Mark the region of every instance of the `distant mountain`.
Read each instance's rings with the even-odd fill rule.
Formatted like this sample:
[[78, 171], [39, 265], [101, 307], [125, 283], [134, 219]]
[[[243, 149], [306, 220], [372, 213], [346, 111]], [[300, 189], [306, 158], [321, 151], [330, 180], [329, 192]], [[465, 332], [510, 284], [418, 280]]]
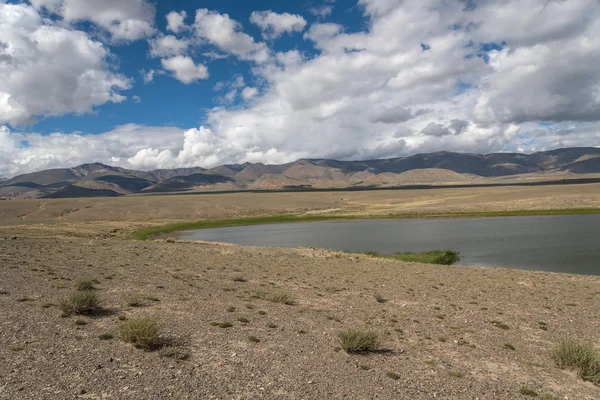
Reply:
[[527, 180], [574, 177], [579, 177], [583, 174], [600, 173], [600, 148], [568, 148], [530, 154], [510, 153], [474, 154], [446, 152], [428, 153], [396, 158], [358, 161], [343, 161], [327, 159], [304, 159], [291, 163], [279, 165], [269, 165], [261, 163], [227, 164], [210, 169], [199, 167], [145, 171], [132, 170], [95, 163], [85, 164], [71, 168], [52, 169], [21, 175], [10, 179], [0, 178], [0, 198], [45, 198], [115, 196], [139, 193], [151, 193], [189, 191], [241, 190], [246, 189], [259, 190], [299, 188], [387, 187], [409, 185], [439, 185], [495, 182], [499, 179]]

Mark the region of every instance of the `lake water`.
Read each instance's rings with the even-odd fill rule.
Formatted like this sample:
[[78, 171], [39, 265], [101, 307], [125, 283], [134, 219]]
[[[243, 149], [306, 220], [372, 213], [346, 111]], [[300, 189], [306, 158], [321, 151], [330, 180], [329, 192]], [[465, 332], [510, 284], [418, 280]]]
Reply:
[[198, 240], [233, 243], [243, 245], [297, 247], [314, 247], [355, 252], [375, 251], [385, 253], [404, 251], [417, 252], [440, 249], [461, 251], [461, 265], [470, 265], [600, 275], [600, 215], [576, 215], [572, 216], [544, 216], [444, 219], [362, 220], [289, 223], [183, 231], [175, 234], [178, 240]]

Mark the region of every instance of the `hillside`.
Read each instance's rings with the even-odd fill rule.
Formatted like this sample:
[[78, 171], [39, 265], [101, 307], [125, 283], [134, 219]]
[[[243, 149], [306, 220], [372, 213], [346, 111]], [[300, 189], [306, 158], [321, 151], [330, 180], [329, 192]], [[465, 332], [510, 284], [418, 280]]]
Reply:
[[300, 188], [315, 188], [388, 187], [412, 185], [479, 184], [491, 184], [500, 182], [573, 179], [600, 174], [600, 148], [589, 147], [585, 148], [568, 148], [530, 154], [508, 153], [479, 154], [440, 152], [377, 160], [353, 161], [343, 161], [326, 159], [302, 159], [292, 163], [273, 165], [258, 163], [229, 164], [207, 169], [200, 167], [138, 171], [96, 163], [84, 164], [77, 167], [45, 170], [0, 180], [0, 198], [17, 198], [113, 196], [141, 193], [157, 193], [179, 191], [263, 190]]

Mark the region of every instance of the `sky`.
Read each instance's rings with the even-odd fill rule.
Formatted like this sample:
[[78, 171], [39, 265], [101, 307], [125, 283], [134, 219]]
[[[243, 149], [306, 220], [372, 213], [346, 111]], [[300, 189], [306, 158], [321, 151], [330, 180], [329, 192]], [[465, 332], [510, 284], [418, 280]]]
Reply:
[[600, 146], [600, 0], [214, 0], [198, 1], [172, 0], [0, 0], [0, 176], [8, 177], [49, 168], [70, 167], [93, 161], [140, 170], [200, 166], [208, 168], [223, 164], [248, 162], [283, 163], [303, 158], [328, 158], [351, 160], [398, 157], [441, 150], [478, 153], [503, 152], [531, 152], [574, 146]]

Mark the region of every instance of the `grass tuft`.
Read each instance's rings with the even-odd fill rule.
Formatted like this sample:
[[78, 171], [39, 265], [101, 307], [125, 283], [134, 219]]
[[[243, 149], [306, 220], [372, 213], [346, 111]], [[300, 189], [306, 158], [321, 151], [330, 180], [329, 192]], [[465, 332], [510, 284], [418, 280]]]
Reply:
[[158, 343], [159, 335], [162, 330], [163, 325], [157, 317], [152, 315], [141, 315], [130, 319], [123, 323], [119, 327], [119, 337], [124, 341], [132, 344], [136, 347], [145, 348], [150, 348]]
[[68, 297], [62, 298], [59, 302], [58, 307], [62, 310], [65, 315], [80, 314], [87, 314], [99, 308], [100, 302], [94, 291], [77, 291]]
[[287, 305], [293, 305], [296, 303], [295, 302], [294, 298], [290, 295], [286, 293], [282, 292], [274, 292], [276, 293], [272, 293], [266, 298], [270, 301]]
[[600, 383], [600, 353], [592, 346], [588, 344], [583, 344], [573, 340], [562, 340], [551, 353], [552, 357], [559, 367], [563, 368], [568, 367], [576, 369], [582, 379], [596, 383]]
[[78, 291], [90, 291], [95, 289], [93, 280], [89, 279], [80, 279], [76, 281], [75, 286]]
[[526, 387], [522, 387], [519, 391], [520, 394], [531, 397], [537, 397], [538, 395], [538, 393], [534, 390], [530, 388]]
[[166, 346], [161, 348], [158, 353], [160, 357], [164, 357], [171, 358], [178, 360], [185, 360], [189, 358], [190, 354], [188, 350], [183, 347], [179, 346], [169, 345], [171, 346]]
[[100, 335], [97, 337], [101, 340], [109, 340], [113, 339], [114, 336], [112, 334], [108, 333], [104, 333]]
[[400, 375], [394, 372], [388, 372], [387, 371], [386, 376], [392, 379], [396, 380], [400, 379]]
[[356, 328], [351, 328], [339, 333], [338, 337], [340, 345], [347, 353], [357, 353], [375, 351], [379, 350], [381, 345], [381, 339], [377, 333], [373, 331]]

